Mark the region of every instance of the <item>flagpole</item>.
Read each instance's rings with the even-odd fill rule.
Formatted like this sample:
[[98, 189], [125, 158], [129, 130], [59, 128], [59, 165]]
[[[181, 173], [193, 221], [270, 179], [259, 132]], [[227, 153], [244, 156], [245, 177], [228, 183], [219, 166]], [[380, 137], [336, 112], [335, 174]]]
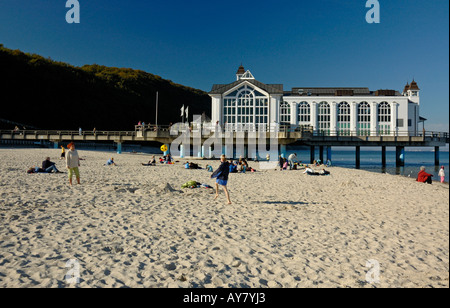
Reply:
[[157, 90], [156, 95], [156, 116], [155, 123], [157, 128], [158, 125], [158, 102], [159, 96], [158, 98], [159, 94]]
[[185, 120], [184, 122], [184, 118], [185, 114], [184, 103], [183, 106], [181, 110], [182, 110], [182, 122], [184, 125]]

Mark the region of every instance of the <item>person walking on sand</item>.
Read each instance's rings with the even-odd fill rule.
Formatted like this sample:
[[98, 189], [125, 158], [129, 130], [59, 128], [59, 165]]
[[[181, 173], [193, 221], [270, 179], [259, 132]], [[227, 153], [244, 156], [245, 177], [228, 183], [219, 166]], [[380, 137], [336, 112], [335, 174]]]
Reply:
[[65, 158], [65, 150], [64, 146], [61, 146], [61, 153], [60, 160], [66, 159]]
[[69, 171], [68, 173], [70, 186], [71, 185], [72, 187], [72, 179], [74, 172], [77, 180], [77, 183], [80, 184], [80, 175], [79, 171], [80, 161], [78, 153], [73, 142], [67, 146], [69, 150], [66, 154], [66, 166]]
[[441, 183], [444, 183], [445, 179], [445, 175], [444, 166], [441, 166], [441, 168], [438, 175], [440, 177], [441, 181]]
[[230, 165], [228, 161], [227, 162], [226, 157], [225, 155], [221, 155], [221, 164], [217, 170], [211, 175], [211, 178], [217, 178], [216, 183], [216, 194], [214, 200], [216, 200], [219, 196], [219, 185], [222, 186], [224, 191], [227, 198], [228, 204], [232, 204], [227, 186], [229, 173]]

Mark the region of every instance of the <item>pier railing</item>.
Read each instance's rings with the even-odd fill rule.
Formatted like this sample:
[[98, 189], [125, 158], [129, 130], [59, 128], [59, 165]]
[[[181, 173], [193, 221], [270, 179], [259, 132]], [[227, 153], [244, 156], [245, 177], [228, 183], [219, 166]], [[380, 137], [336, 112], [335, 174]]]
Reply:
[[[92, 141], [111, 140], [118, 141], [123, 140], [138, 141], [142, 138], [175, 138], [185, 132], [193, 133], [201, 131], [203, 137], [207, 138], [213, 135], [216, 131], [225, 132], [240, 132], [227, 130], [226, 126], [213, 125], [185, 126], [153, 125], [149, 124], [144, 126], [140, 125], [135, 126], [135, 131], [115, 131], [77, 130], [0, 130], [0, 139], [15, 140], [13, 139], [26, 140], [46, 140], [50, 141], [67, 140], [88, 140]], [[381, 130], [374, 131], [364, 130], [355, 131], [345, 130], [332, 131], [330, 130], [315, 130], [310, 126], [271, 125], [267, 125], [264, 130], [258, 132], [273, 133], [280, 133], [280, 138], [297, 139], [336, 139], [341, 140], [345, 139], [371, 137], [402, 137], [421, 138], [422, 141], [429, 140], [434, 140], [447, 143], [449, 142], [449, 132], [422, 131], [414, 133], [406, 132], [389, 132]], [[254, 130], [241, 130], [241, 132], [257, 132]]]

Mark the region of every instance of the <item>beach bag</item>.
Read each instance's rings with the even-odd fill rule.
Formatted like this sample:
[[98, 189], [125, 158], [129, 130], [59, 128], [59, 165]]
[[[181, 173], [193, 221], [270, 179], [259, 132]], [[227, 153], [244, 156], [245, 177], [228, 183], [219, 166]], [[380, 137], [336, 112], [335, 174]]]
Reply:
[[195, 181], [188, 181], [188, 182], [182, 185], [181, 188], [196, 188], [197, 186], [197, 182]]

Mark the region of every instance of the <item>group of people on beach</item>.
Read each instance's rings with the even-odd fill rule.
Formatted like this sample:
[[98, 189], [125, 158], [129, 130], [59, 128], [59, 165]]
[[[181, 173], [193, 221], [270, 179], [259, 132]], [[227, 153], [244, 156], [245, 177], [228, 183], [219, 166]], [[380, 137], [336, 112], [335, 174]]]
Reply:
[[[235, 173], [239, 172], [244, 173], [248, 171], [253, 172], [257, 171], [248, 166], [247, 160], [241, 157], [237, 162], [227, 160], [225, 155], [221, 155], [221, 163], [217, 170], [213, 171], [212, 166], [206, 164], [206, 170], [212, 173], [211, 178], [216, 180], [216, 192], [214, 200], [219, 197], [219, 188], [222, 187], [226, 196], [228, 204], [232, 204], [227, 186], [230, 173]], [[68, 172], [69, 183], [72, 187], [73, 174], [75, 176], [78, 184], [81, 184], [79, 168], [81, 160], [73, 142], [67, 145], [68, 151], [61, 145], [61, 155], [60, 159], [65, 159], [66, 165]], [[303, 174], [314, 175], [328, 175], [331, 173], [323, 169], [319, 172], [315, 172], [310, 166], [304, 165], [297, 160], [297, 155], [294, 153], [289, 156], [287, 160], [281, 156], [279, 158], [279, 164], [280, 170], [285, 170], [289, 167], [290, 170], [296, 170], [300, 166], [305, 167]], [[57, 168], [55, 163], [50, 160], [49, 156], [42, 162], [42, 168], [36, 166], [29, 169], [27, 173], [61, 173]], [[431, 184], [433, 175], [426, 173], [424, 165], [418, 174], [417, 181], [419, 182]], [[160, 163], [165, 164], [173, 163], [173, 160], [169, 153], [160, 159]], [[191, 162], [186, 162], [185, 169], [202, 169], [199, 165]], [[145, 166], [156, 166], [156, 159], [154, 155], [147, 164], [141, 163]], [[442, 184], [445, 178], [444, 166], [442, 166], [439, 173]], [[117, 165], [112, 157], [105, 165]], [[316, 161], [313, 165], [320, 165], [320, 162]], [[331, 166], [331, 162], [327, 161], [327, 166]]]
[[[64, 159], [68, 170], [69, 183], [72, 186], [73, 175], [75, 175], [78, 184], [81, 184], [80, 179], [80, 174], [79, 170], [81, 157], [80, 159], [78, 152], [75, 148], [75, 144], [72, 142], [67, 145], [68, 150], [65, 149], [64, 146], [61, 146], [62, 151], [61, 154], [60, 159]], [[27, 173], [63, 173], [57, 169], [56, 164], [50, 160], [50, 157], [47, 157], [42, 163], [42, 168], [37, 166], [32, 167], [28, 169]]]
[[[419, 182], [423, 183], [432, 184], [432, 179], [433, 175], [426, 172], [426, 168], [425, 166], [421, 166], [416, 181]], [[443, 183], [444, 183], [445, 179], [445, 171], [444, 166], [441, 166], [438, 176], [440, 177], [440, 182]]]

